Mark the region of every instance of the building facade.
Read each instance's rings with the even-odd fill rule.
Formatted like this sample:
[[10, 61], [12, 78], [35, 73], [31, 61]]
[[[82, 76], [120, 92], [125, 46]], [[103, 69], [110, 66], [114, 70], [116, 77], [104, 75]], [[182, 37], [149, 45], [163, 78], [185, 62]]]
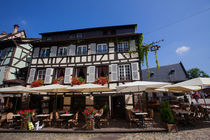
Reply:
[[13, 85], [24, 84], [26, 79], [27, 71], [22, 71], [29, 65], [32, 52], [32, 45], [29, 43], [37, 39], [35, 39], [27, 38], [24, 30], [18, 31], [18, 25], [14, 25], [14, 28], [13, 32], [8, 34], [4, 32], [0, 36], [0, 86], [3, 87]]
[[109, 104], [109, 108], [113, 115], [121, 115], [120, 112], [114, 113], [119, 110], [113, 110], [119, 106], [123, 106], [126, 108], [133, 108], [133, 96], [130, 94], [120, 94], [116, 96], [116, 86], [128, 82], [136, 81], [141, 79], [140, 74], [141, 69], [140, 66], [140, 61], [137, 53], [128, 53], [136, 50], [136, 39], [142, 34], [136, 33], [137, 25], [129, 25], [105, 27], [83, 29], [57, 32], [41, 33], [42, 37], [42, 40], [33, 43], [33, 51], [32, 58], [27, 78], [27, 84], [30, 85], [33, 81], [41, 79], [43, 80], [45, 85], [54, 83], [52, 80], [64, 76], [64, 85], [72, 85], [72, 77], [79, 77], [84, 79], [86, 83], [93, 83], [100, 77], [107, 77], [110, 81], [104, 85], [114, 90], [111, 92], [98, 93], [98, 96], [68, 96], [68, 93], [61, 97], [61, 102], [63, 107], [67, 107], [74, 108], [81, 105], [82, 102], [86, 106], [91, 106], [98, 103], [100, 107], [101, 102]]

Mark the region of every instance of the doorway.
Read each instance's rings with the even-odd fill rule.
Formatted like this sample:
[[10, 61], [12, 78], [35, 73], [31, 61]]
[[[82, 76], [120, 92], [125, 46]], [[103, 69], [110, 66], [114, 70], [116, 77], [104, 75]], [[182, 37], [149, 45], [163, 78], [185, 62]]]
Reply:
[[123, 95], [119, 96], [113, 96], [112, 99], [112, 118], [115, 119], [125, 119], [125, 96], [121, 96]]

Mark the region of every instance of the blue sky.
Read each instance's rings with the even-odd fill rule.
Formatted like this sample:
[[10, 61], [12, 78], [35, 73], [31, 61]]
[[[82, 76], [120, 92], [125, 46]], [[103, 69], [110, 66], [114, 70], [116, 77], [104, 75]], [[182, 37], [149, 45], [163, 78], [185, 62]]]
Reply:
[[[3, 14], [1, 14], [0, 32], [11, 32], [14, 24], [20, 24], [21, 29], [25, 29], [28, 37], [40, 37], [39, 33], [83, 28], [94, 27], [118, 25], [129, 24], [138, 24], [138, 32], [144, 33], [144, 43], [150, 43], [164, 38], [164, 42], [160, 43], [161, 48], [158, 52], [159, 60], [160, 65], [166, 65], [182, 62], [187, 70], [191, 68], [197, 67], [204, 71], [210, 75], [210, 0], [130, 0], [51, 0], [21, 0], [17, 1], [13, 0], [7, 0], [5, 1], [1, 1], [0, 7]], [[155, 67], [154, 53], [149, 54], [149, 63], [150, 67]]]

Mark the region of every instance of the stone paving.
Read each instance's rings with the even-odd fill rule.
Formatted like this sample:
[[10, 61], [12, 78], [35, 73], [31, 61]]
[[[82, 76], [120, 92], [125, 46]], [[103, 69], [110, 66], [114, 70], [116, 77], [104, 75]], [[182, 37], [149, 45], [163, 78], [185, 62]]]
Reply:
[[160, 132], [154, 132], [134, 133], [0, 133], [0, 140], [210, 140], [210, 127], [209, 123], [205, 123], [205, 125], [201, 124], [195, 126], [185, 127], [180, 128], [181, 130], [176, 133]]

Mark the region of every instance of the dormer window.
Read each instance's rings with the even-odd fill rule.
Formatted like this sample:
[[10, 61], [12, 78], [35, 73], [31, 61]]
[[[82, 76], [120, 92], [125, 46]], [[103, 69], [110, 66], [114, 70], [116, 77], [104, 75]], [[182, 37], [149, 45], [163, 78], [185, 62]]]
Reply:
[[87, 46], [85, 45], [83, 46], [77, 46], [77, 55], [86, 55], [87, 53]]
[[76, 36], [76, 38], [83, 38], [83, 34], [81, 33], [77, 33]]
[[100, 54], [107, 53], [108, 49], [107, 44], [98, 44], [97, 47], [97, 53]]
[[66, 56], [67, 54], [67, 47], [59, 47], [58, 52], [58, 56]]
[[128, 46], [128, 42], [126, 41], [122, 42], [119, 42], [117, 45], [117, 51], [120, 52], [128, 52], [129, 50]]
[[40, 58], [41, 57], [49, 57], [50, 51], [50, 49], [48, 48], [41, 48]]
[[48, 41], [53, 39], [51, 38], [53, 37], [47, 37], [46, 40], [48, 40]]

